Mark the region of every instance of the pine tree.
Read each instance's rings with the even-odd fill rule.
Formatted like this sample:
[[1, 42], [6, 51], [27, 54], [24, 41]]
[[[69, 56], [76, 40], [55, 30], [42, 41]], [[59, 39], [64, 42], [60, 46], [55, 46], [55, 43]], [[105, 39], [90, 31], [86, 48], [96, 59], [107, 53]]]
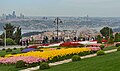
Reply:
[[19, 44], [21, 37], [22, 39], [21, 32], [21, 28], [19, 27], [17, 27], [17, 29], [14, 35], [15, 42], [18, 44]]

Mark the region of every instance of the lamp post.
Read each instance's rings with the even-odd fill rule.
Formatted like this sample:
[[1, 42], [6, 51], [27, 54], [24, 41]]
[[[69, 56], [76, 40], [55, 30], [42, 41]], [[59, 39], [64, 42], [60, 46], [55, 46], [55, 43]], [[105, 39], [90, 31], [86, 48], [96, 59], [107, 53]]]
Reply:
[[57, 17], [54, 22], [55, 24], [56, 22], [57, 31], [56, 29], [57, 33], [57, 40], [58, 38], [58, 24], [63, 22], [61, 21], [62, 20]]
[[4, 47], [6, 47], [6, 29], [5, 31], [5, 38], [4, 43]]

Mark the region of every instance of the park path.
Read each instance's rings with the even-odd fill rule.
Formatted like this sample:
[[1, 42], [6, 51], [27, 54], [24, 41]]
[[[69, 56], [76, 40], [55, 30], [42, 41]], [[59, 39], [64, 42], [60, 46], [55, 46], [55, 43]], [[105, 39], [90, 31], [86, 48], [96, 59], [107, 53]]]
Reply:
[[[60, 61], [53, 63], [49, 63], [49, 66], [54, 66], [62, 64], [67, 63], [72, 61], [72, 59], [65, 59], [67, 60]], [[39, 66], [35, 66], [37, 67], [26, 68], [28, 69], [20, 70], [21, 71], [32, 71], [40, 69], [39, 68]], [[95, 54], [85, 55], [87, 56], [81, 56], [81, 60], [82, 59], [93, 57], [97, 56], [96, 52]], [[105, 51], [105, 53], [109, 53], [116, 52], [118, 50], [116, 49], [111, 49], [113, 50], [109, 50]]]

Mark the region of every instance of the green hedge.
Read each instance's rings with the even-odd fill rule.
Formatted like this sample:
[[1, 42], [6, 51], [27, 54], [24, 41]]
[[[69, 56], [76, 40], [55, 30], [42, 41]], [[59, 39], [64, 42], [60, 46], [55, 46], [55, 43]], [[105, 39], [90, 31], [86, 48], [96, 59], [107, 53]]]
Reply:
[[98, 52], [97, 50], [97, 55], [100, 56], [101, 55], [105, 55], [104, 51], [103, 50], [99, 50]]
[[76, 55], [72, 56], [72, 61], [80, 61], [81, 59], [79, 55]]
[[120, 51], [120, 45], [117, 49], [117, 51]]
[[39, 68], [40, 70], [49, 69], [50, 68], [48, 63], [44, 62], [42, 63], [41, 63]]

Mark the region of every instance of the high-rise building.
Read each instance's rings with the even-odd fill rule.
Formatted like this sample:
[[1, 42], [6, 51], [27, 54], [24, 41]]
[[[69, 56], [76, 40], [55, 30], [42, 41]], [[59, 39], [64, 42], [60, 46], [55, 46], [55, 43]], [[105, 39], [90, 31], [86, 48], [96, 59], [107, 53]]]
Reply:
[[2, 19], [6, 19], [6, 14], [2, 14]]
[[3, 14], [2, 13], [2, 18], [0, 19], [4, 20], [15, 19], [21, 18], [19, 19], [24, 19], [24, 16], [21, 12], [20, 16], [16, 16], [15, 10], [14, 12], [13, 10], [12, 14], [7, 14], [9, 15]]
[[24, 19], [24, 16], [21, 12], [20, 14], [20, 18]]
[[12, 17], [12, 18], [16, 18], [15, 10], [14, 12], [13, 10]]

